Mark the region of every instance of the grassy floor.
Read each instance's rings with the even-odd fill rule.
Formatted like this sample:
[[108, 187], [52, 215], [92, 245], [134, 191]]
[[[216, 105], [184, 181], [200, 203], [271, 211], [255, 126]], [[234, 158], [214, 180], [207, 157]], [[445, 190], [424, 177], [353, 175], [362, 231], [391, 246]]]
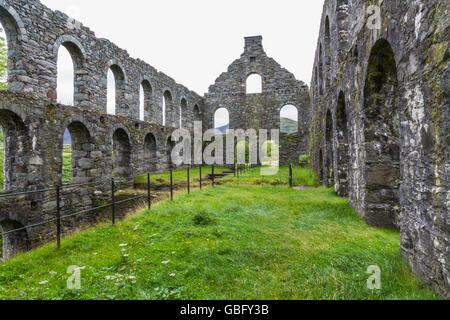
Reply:
[[[289, 185], [289, 169], [286, 165], [280, 168], [277, 174], [273, 176], [261, 176], [261, 168], [252, 168], [242, 174], [239, 180], [232, 175], [218, 180], [220, 182], [235, 182], [239, 181], [239, 183], [273, 185]], [[294, 185], [311, 186], [318, 186], [319, 182], [316, 173], [309, 167], [302, 167], [298, 165], [293, 165], [293, 181]], [[161, 173], [163, 174], [152, 175], [151, 180], [152, 182], [163, 185], [170, 185], [170, 173]], [[173, 172], [173, 178], [174, 184], [187, 183], [187, 172], [185, 168], [184, 170], [178, 170]], [[190, 169], [190, 179], [192, 183], [199, 180], [199, 168]], [[146, 175], [135, 179], [135, 184], [147, 184], [147, 179]], [[205, 174], [208, 174], [212, 172], [211, 166], [206, 166], [202, 168], [203, 179], [205, 179]], [[215, 173], [219, 173], [231, 170], [227, 168], [215, 167]]]
[[71, 183], [72, 181], [72, 153], [70, 149], [65, 148], [63, 154], [63, 164], [62, 179], [62, 183], [66, 184], [67, 183]]
[[[230, 183], [177, 196], [174, 202], [163, 201], [155, 205], [152, 211], [145, 211], [113, 226], [101, 226], [63, 240], [61, 252], [56, 252], [53, 244], [22, 255], [13, 260], [0, 265], [0, 299], [433, 299], [438, 298], [415, 278], [399, 254], [399, 232], [372, 228], [361, 220], [349, 206], [347, 200], [339, 198], [329, 189], [321, 188], [308, 191], [297, 191], [284, 186], [269, 187], [242, 185], [238, 188]], [[378, 291], [367, 290], [366, 284], [368, 277], [365, 270], [373, 264], [381, 268], [382, 289]], [[82, 290], [66, 290], [67, 268], [72, 265], [82, 267], [81, 274]]]
[[[242, 183], [254, 184], [255, 183], [267, 185], [289, 185], [289, 166], [283, 166], [279, 168], [277, 175], [271, 176], [261, 176], [261, 168], [251, 168], [247, 171], [243, 172], [239, 178], [239, 182]], [[293, 184], [297, 186], [302, 186], [317, 187], [319, 183], [316, 173], [309, 167], [303, 167], [299, 165], [293, 165]], [[225, 181], [234, 181], [237, 179], [231, 176], [223, 180]]]
[[[170, 185], [170, 172], [152, 175], [151, 176], [151, 181], [159, 184], [166, 185]], [[176, 184], [187, 182], [187, 171], [188, 170], [185, 169], [173, 171], [173, 183]], [[191, 181], [195, 181], [199, 180], [200, 168], [194, 168], [190, 170], [190, 177]], [[205, 179], [205, 175], [213, 172], [211, 166], [203, 166], [202, 171], [203, 179]], [[147, 184], [147, 176], [142, 176], [135, 179], [135, 184]], [[215, 173], [220, 173], [224, 171], [230, 171], [227, 168], [215, 167]]]

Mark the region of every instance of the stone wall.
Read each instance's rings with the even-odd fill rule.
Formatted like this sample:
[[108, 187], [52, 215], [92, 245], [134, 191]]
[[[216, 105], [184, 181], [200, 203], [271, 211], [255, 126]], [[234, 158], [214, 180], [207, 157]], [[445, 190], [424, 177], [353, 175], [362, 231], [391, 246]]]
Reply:
[[[63, 13], [50, 10], [36, 0], [0, 0], [0, 21], [6, 32], [8, 47], [8, 91], [0, 92], [0, 122], [5, 136], [4, 189], [0, 195], [16, 192], [39, 190], [62, 186], [62, 166], [63, 136], [66, 129], [70, 131], [72, 143], [72, 184], [96, 183], [75, 188], [65, 188], [62, 192], [62, 211], [67, 214], [84, 210], [103, 204], [110, 198], [111, 176], [126, 179], [124, 187], [132, 185], [134, 177], [148, 172], [157, 173], [174, 167], [169, 156], [173, 144], [168, 141], [172, 132], [180, 126], [180, 109], [183, 128], [192, 129], [194, 120], [201, 120], [204, 107], [203, 98], [141, 60], [131, 58], [126, 51], [119, 48], [106, 39], [99, 39], [87, 28]], [[0, 225], [4, 232], [54, 219], [56, 211], [56, 200], [54, 190], [0, 199]], [[54, 226], [42, 225], [3, 237], [3, 256], [8, 258], [21, 251], [43, 243], [48, 238], [54, 237]], [[57, 105], [57, 56], [62, 45], [68, 50], [74, 63], [74, 106]], [[116, 115], [108, 115], [106, 111], [107, 99], [107, 73], [109, 69], [114, 73], [116, 84]], [[79, 229], [80, 222], [93, 222], [89, 214], [64, 221], [67, 231]], [[141, 84], [144, 89], [145, 121], [139, 121], [139, 92]], [[163, 96], [166, 101], [166, 125], [162, 123]]]
[[311, 86], [312, 116], [310, 133], [312, 161], [324, 184], [334, 185], [339, 195], [348, 196], [353, 207], [371, 226], [399, 228], [401, 232], [401, 252], [416, 274], [446, 297], [450, 299], [450, 288], [449, 145], [449, 35], [449, 2], [444, 0], [384, 1], [340, 0], [326, 0], [324, 6]]
[[[42, 101], [27, 94], [4, 91], [0, 93], [0, 124], [4, 130], [5, 140], [5, 189], [0, 195], [4, 195], [14, 192], [40, 190], [62, 185], [62, 168], [63, 136], [66, 129], [70, 130], [72, 141], [72, 184], [93, 184], [64, 189], [62, 193], [62, 204], [63, 213], [68, 214], [92, 208], [105, 203], [110, 200], [111, 176], [128, 182], [122, 182], [123, 187], [133, 185], [134, 177], [148, 173], [156, 173], [169, 170], [170, 161], [169, 156], [172, 147], [168, 142], [174, 128], [137, 120], [128, 117], [108, 115], [103, 112], [83, 107], [66, 106]], [[0, 224], [4, 232], [55, 218], [56, 208], [55, 190], [14, 197], [0, 199]], [[34, 228], [4, 237], [4, 258], [12, 257], [16, 252], [35, 246], [54, 234], [54, 228], [51, 224]], [[89, 215], [64, 222], [75, 229], [80, 227], [76, 222], [90, 220]]]
[[[310, 106], [308, 88], [303, 82], [296, 80], [294, 75], [283, 68], [273, 59], [267, 56], [262, 46], [262, 36], [245, 38], [245, 44], [244, 53], [228, 67], [228, 71], [220, 75], [205, 96], [204, 127], [213, 128], [215, 112], [222, 107], [228, 110], [230, 119], [229, 129], [269, 129], [280, 129], [280, 110], [287, 105], [294, 105], [298, 111], [298, 131], [294, 138], [283, 135], [280, 139], [280, 159], [282, 163], [292, 162], [297, 163], [300, 154], [308, 153], [308, 133], [310, 114]], [[246, 87], [247, 78], [253, 74], [259, 74], [262, 79], [262, 94], [247, 94]]]
[[144, 62], [133, 58], [124, 50], [107, 40], [97, 38], [91, 30], [61, 12], [48, 9], [37, 0], [0, 0], [0, 21], [5, 29], [9, 48], [8, 71], [8, 91], [31, 93], [42, 99], [56, 100], [57, 78], [57, 60], [59, 48], [63, 45], [71, 55], [75, 65], [74, 98], [74, 105], [106, 112], [107, 98], [107, 75], [109, 68], [114, 72], [116, 83], [116, 114], [139, 119], [139, 95], [140, 85], [143, 84], [146, 97], [145, 110], [145, 119], [162, 125], [162, 106], [164, 93], [170, 93], [171, 100], [168, 104], [166, 114], [169, 124], [178, 128], [180, 107], [184, 98], [182, 116], [185, 123], [191, 126], [195, 107], [202, 108], [202, 97], [177, 83], [173, 79]]

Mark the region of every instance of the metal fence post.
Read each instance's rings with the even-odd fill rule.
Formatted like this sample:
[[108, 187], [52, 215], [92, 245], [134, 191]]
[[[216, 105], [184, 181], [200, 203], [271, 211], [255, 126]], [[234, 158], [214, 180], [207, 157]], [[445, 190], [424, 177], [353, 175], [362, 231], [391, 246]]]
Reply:
[[60, 249], [61, 229], [61, 212], [60, 197], [61, 187], [59, 186], [57, 186], [56, 191], [56, 203], [57, 209], [56, 215], [57, 239], [57, 247], [58, 251]]
[[292, 164], [290, 164], [289, 169], [289, 185], [292, 189], [293, 185], [293, 169]]
[[215, 175], [214, 171], [215, 167], [216, 166], [212, 165], [212, 186], [216, 185], [215, 184]]
[[151, 192], [150, 177], [150, 173], [148, 173], [147, 178], [147, 188], [148, 196], [147, 194], [148, 198], [148, 209], [151, 209]]
[[187, 171], [187, 180], [188, 194], [190, 194], [190, 169], [188, 166]]
[[170, 187], [171, 199], [173, 202], [173, 172], [174, 171], [170, 170]]
[[199, 171], [200, 185], [200, 191], [202, 188], [202, 167], [200, 164]]
[[111, 180], [111, 193], [112, 207], [112, 223], [114, 226], [115, 222], [115, 181], [113, 177]]

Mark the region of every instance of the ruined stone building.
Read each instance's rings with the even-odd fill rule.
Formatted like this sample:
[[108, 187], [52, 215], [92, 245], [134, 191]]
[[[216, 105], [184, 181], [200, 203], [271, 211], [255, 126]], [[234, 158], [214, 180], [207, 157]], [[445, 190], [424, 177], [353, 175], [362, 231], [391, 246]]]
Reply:
[[[228, 109], [231, 129], [277, 129], [281, 127], [280, 112], [287, 105], [293, 105], [298, 111], [298, 132], [281, 134], [281, 163], [297, 162], [299, 154], [310, 153], [312, 164], [324, 184], [335, 187], [338, 194], [348, 198], [358, 214], [374, 227], [399, 228], [401, 233], [401, 252], [416, 274], [443, 295], [450, 298], [449, 136], [449, 3], [445, 0], [378, 1], [356, 0], [325, 0], [310, 89], [266, 54], [260, 37], [246, 37], [244, 52], [215, 82], [203, 98], [143, 61], [130, 57], [127, 52], [105, 39], [98, 39], [92, 31], [63, 13], [46, 8], [39, 0], [0, 0], [0, 21], [6, 32], [8, 47], [8, 90], [0, 93], [0, 124], [5, 134], [4, 190], [0, 195], [0, 224], [3, 232], [54, 218], [56, 204], [53, 192], [48, 191], [2, 199], [1, 194], [51, 188], [62, 184], [63, 133], [68, 129], [72, 139], [72, 183], [99, 183], [62, 192], [62, 209], [68, 213], [104, 203], [108, 197], [111, 174], [132, 184], [135, 176], [149, 172], [160, 172], [173, 167], [169, 154], [173, 145], [170, 140], [171, 133], [180, 126], [192, 130], [194, 121], [202, 120], [204, 129], [213, 127], [214, 116], [218, 109]], [[54, 236], [52, 226], [42, 225], [2, 237], [5, 259], [19, 251], [31, 248]], [[74, 106], [56, 104], [58, 51], [62, 46], [68, 50], [74, 63]], [[115, 80], [115, 116], [107, 113], [107, 72], [112, 70]], [[255, 77], [260, 79], [261, 89], [257, 92], [247, 92], [247, 81]], [[144, 92], [144, 121], [139, 120], [140, 86]], [[80, 221], [75, 218], [63, 225], [68, 231]]]
[[[284, 164], [298, 162], [299, 155], [309, 152], [308, 135], [310, 116], [310, 104], [308, 88], [303, 82], [296, 80], [294, 75], [283, 68], [274, 60], [266, 55], [263, 46], [261, 36], [245, 38], [245, 44], [244, 53], [228, 67], [227, 71], [220, 75], [205, 96], [204, 124], [208, 128], [214, 128], [214, 116], [218, 109], [224, 108], [229, 112], [229, 129], [265, 129], [269, 130], [280, 129], [281, 110], [286, 106], [294, 106], [298, 114], [297, 133], [280, 133], [280, 162]], [[250, 77], [256, 77], [255, 81], [260, 83], [259, 92], [250, 92], [248, 86]]]
[[313, 164], [324, 184], [334, 186], [340, 196], [349, 197], [352, 207], [372, 226], [386, 228], [399, 228], [401, 232], [401, 252], [416, 274], [442, 294], [450, 298], [450, 226], [449, 205], [450, 201], [449, 124], [449, 53], [450, 21], [449, 2], [444, 0], [382, 1], [348, 0], [325, 0], [311, 84], [312, 117], [311, 128], [311, 154]]

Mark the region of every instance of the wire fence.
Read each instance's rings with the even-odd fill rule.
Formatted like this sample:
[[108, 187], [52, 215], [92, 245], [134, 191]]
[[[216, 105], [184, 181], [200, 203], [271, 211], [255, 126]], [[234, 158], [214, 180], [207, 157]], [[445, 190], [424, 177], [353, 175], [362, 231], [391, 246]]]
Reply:
[[[97, 211], [105, 209], [111, 209], [111, 223], [115, 225], [117, 217], [117, 206], [130, 202], [146, 198], [148, 209], [152, 208], [152, 176], [159, 176], [162, 174], [154, 174], [148, 173], [146, 176], [146, 193], [117, 201], [117, 184], [134, 182], [139, 178], [144, 178], [145, 174], [135, 177], [117, 179], [115, 178], [98, 180], [91, 182], [58, 186], [49, 188], [4, 194], [0, 195], [0, 199], [11, 198], [25, 195], [40, 194], [48, 192], [55, 192], [56, 202], [55, 217], [41, 222], [10, 230], [0, 233], [4, 236], [53, 223], [56, 223], [56, 239], [57, 249], [60, 249], [62, 236], [61, 227], [61, 221], [78, 216], [90, 214]], [[61, 203], [62, 197], [62, 192], [66, 190], [92, 186], [104, 185], [110, 183], [110, 202], [103, 205], [63, 215]], [[206, 180], [210, 180], [213, 187], [216, 185], [216, 179], [229, 175], [233, 175], [238, 179], [249, 179], [258, 177], [254, 175], [248, 175], [252, 168], [248, 165], [237, 165], [229, 171], [216, 172], [216, 167], [213, 165], [210, 172], [205, 172], [203, 166], [199, 166], [195, 168], [189, 166], [186, 170], [187, 191], [190, 195], [192, 186], [191, 173], [194, 168], [199, 170], [198, 180], [200, 189], [202, 189]], [[167, 172], [170, 178], [170, 183], [169, 187], [170, 193], [170, 200], [174, 201], [174, 170]], [[289, 179], [289, 187], [293, 186], [293, 169], [292, 164], [289, 167], [289, 176], [271, 176], [272, 178]]]

